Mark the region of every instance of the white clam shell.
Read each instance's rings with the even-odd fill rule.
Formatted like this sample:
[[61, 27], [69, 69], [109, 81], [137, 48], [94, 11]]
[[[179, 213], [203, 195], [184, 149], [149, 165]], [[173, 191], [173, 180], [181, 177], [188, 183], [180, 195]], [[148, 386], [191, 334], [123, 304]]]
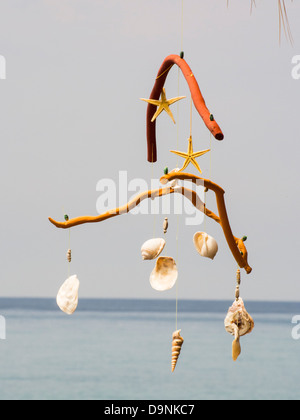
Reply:
[[150, 283], [153, 289], [159, 291], [163, 291], [170, 290], [176, 283], [178, 276], [178, 272], [176, 264], [174, 259], [170, 257], [159, 257], [156, 263], [156, 265], [150, 276]]
[[56, 300], [59, 307], [63, 312], [69, 315], [73, 314], [77, 308], [78, 304], [78, 296], [80, 283], [76, 275], [73, 275], [66, 280], [59, 290]]
[[162, 238], [155, 238], [147, 241], [142, 245], [141, 251], [143, 260], [152, 260], [156, 258], [160, 255], [164, 248], [166, 244], [165, 240]]
[[218, 245], [215, 239], [206, 233], [204, 232], [197, 232], [194, 236], [193, 240], [196, 249], [201, 256], [206, 257], [212, 259], [215, 257], [218, 251]]

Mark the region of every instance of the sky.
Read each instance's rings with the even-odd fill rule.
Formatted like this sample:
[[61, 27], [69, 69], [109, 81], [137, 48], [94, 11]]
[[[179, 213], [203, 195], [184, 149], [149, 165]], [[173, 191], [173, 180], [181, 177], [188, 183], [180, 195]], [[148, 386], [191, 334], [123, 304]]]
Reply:
[[[242, 273], [241, 296], [246, 300], [274, 300], [299, 301], [300, 287], [297, 265], [300, 250], [298, 245], [300, 203], [298, 178], [300, 81], [292, 77], [293, 57], [300, 54], [300, 3], [286, 1], [294, 40], [293, 46], [284, 36], [280, 45], [277, 2], [258, 0], [251, 15], [249, 1], [231, 0], [228, 9], [225, 0], [183, 0], [166, 0], [2, 0], [0, 8], [0, 54], [6, 61], [6, 80], [0, 80], [1, 147], [0, 297], [54, 297], [69, 273], [66, 253], [69, 247], [69, 232], [55, 228], [47, 219], [63, 220], [63, 216], [97, 215], [100, 193], [96, 186], [105, 179], [112, 180], [119, 195], [119, 171], [127, 171], [128, 182], [140, 179], [150, 186], [151, 178], [160, 179], [165, 167], [176, 168], [177, 158], [170, 150], [186, 151], [190, 128], [190, 104], [188, 87], [174, 66], [166, 83], [167, 97], [188, 96], [172, 108], [177, 125], [164, 113], [157, 120], [158, 161], [154, 164], [147, 163], [146, 146], [146, 104], [139, 99], [149, 97], [159, 68], [166, 56], [184, 51], [186, 61], [192, 69], [208, 106], [212, 111], [225, 136], [221, 143], [212, 138], [195, 109], [192, 114], [194, 151], [212, 148], [212, 152], [198, 159], [205, 178], [210, 178], [224, 189], [227, 209], [233, 233], [239, 237], [246, 236], [252, 274]], [[186, 225], [187, 214], [172, 214], [131, 214], [119, 216], [98, 224], [82, 225], [71, 230], [70, 240], [73, 257], [70, 270], [80, 278], [80, 297], [120, 298], [175, 299], [175, 289], [162, 293], [152, 290], [148, 279], [156, 261], [142, 261], [140, 247], [148, 238], [164, 236], [162, 229], [164, 217], [170, 218], [164, 254], [175, 258], [178, 268], [178, 299], [234, 299], [236, 267], [220, 226], [210, 219], [199, 225]], [[194, 249], [193, 235], [204, 230], [219, 243], [219, 252], [213, 261], [201, 257]], [[214, 196], [208, 193], [207, 206], [216, 212]]]

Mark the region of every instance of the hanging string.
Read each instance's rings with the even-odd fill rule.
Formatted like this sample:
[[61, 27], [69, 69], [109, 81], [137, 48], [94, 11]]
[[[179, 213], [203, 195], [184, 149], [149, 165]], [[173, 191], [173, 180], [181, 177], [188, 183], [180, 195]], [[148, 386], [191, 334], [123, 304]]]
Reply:
[[[155, 210], [154, 208], [154, 212], [153, 227], [153, 238], [155, 238], [156, 234], [156, 215]], [[152, 149], [152, 157], [151, 174], [151, 184], [154, 177], [154, 170], [153, 153], [153, 147]]]
[[210, 132], [210, 155], [209, 153], [210, 157], [209, 172], [209, 178], [211, 181], [212, 177], [212, 135]]
[[[179, 213], [177, 216], [177, 221], [176, 242], [176, 262], [178, 268], [179, 260]], [[184, 11], [184, 0], [181, 0], [181, 54], [183, 54], [183, 35], [184, 17], [183, 19]], [[176, 332], [178, 329], [178, 311], [179, 291], [179, 287], [178, 280], [177, 278], [176, 287]], [[180, 131], [179, 120], [180, 122], [179, 115], [179, 103], [177, 103], [177, 150], [179, 150], [179, 139]], [[180, 70], [178, 67], [178, 96], [180, 96]], [[177, 168], [179, 168], [179, 159], [178, 157], [177, 164]]]
[[69, 238], [68, 242], [69, 240], [68, 251], [68, 279], [70, 276], [70, 271], [71, 255], [71, 229], [69, 229]]
[[190, 137], [192, 137], [192, 126], [193, 122], [192, 118], [193, 112], [193, 102], [192, 97], [191, 95], [190, 110]]
[[[177, 214], [177, 221], [176, 242], [176, 262], [178, 268], [179, 254], [179, 214]], [[176, 332], [178, 329], [178, 310], [179, 290], [178, 280], [177, 278], [176, 287]], [[179, 104], [177, 104], [177, 150], [179, 150]], [[178, 97], [180, 93], [180, 71], [178, 68]], [[177, 160], [177, 168], [179, 168], [179, 160]]]
[[[210, 155], [209, 168], [209, 180], [213, 179], [212, 178], [212, 135], [210, 132], [210, 150], [209, 157]], [[206, 188], [204, 188], [204, 204], [205, 208], [204, 215], [204, 231], [206, 231], [206, 223], [207, 217], [206, 213], [207, 203], [207, 195], [208, 189]]]
[[184, 24], [184, 0], [182, 0], [181, 5], [181, 51], [183, 51], [183, 40]]
[[[179, 150], [179, 117], [179, 100], [177, 103], [177, 150]], [[180, 69], [178, 66], [178, 98], [180, 95]], [[179, 168], [179, 155], [177, 158], [177, 166], [175, 167]]]
[[[177, 223], [176, 242], [176, 264], [178, 268], [179, 250], [179, 215], [177, 215]], [[179, 293], [179, 289], [178, 280], [177, 278], [176, 287], [176, 332], [178, 329], [178, 309]]]

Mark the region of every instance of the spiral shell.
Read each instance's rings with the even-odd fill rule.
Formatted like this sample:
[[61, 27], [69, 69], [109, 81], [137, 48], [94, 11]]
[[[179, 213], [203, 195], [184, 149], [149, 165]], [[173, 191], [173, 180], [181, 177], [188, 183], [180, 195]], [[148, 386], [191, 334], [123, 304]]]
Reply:
[[152, 260], [156, 258], [160, 255], [166, 244], [165, 240], [162, 238], [155, 238], [147, 241], [142, 245], [141, 250], [143, 260]]
[[218, 245], [215, 239], [206, 233], [204, 232], [197, 232], [194, 236], [193, 240], [196, 249], [201, 256], [206, 257], [212, 259], [214, 259], [218, 251]]
[[172, 373], [175, 370], [179, 356], [180, 355], [182, 346], [184, 342], [184, 340], [180, 335], [181, 330], [178, 330], [173, 333], [172, 350]]
[[175, 284], [177, 280], [178, 276], [178, 272], [176, 264], [173, 258], [169, 257], [159, 257], [156, 263], [156, 265], [150, 276], [150, 283], [153, 289], [159, 291], [163, 291], [170, 290]]
[[70, 264], [72, 260], [72, 252], [70, 248], [67, 252], [67, 259]]
[[63, 312], [69, 315], [73, 314], [77, 308], [78, 304], [78, 295], [80, 283], [76, 275], [73, 275], [66, 280], [59, 290], [56, 300], [59, 307]]

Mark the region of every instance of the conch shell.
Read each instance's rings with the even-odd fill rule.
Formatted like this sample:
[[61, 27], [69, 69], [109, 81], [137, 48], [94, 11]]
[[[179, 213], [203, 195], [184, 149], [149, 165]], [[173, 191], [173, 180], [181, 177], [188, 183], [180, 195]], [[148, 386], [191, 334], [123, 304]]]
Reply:
[[156, 265], [150, 276], [150, 283], [153, 289], [159, 291], [163, 291], [170, 290], [175, 284], [177, 280], [178, 276], [178, 272], [176, 264], [173, 258], [169, 257], [159, 257], [156, 263]]
[[218, 251], [218, 245], [215, 239], [206, 233], [204, 232], [197, 232], [194, 236], [193, 240], [196, 249], [201, 256], [206, 257], [212, 259], [215, 257]]
[[240, 337], [245, 335], [251, 333], [254, 327], [254, 322], [251, 316], [247, 312], [244, 305], [242, 298], [238, 298], [229, 309], [227, 316], [225, 320], [225, 327], [226, 331], [235, 337], [232, 346], [232, 357], [235, 362], [241, 353]]
[[166, 243], [164, 239], [160, 238], [155, 238], [147, 241], [142, 245], [141, 251], [143, 260], [152, 260], [158, 257], [161, 253], [164, 248]]
[[73, 314], [77, 308], [78, 304], [78, 295], [80, 283], [76, 275], [73, 275], [67, 279], [61, 287], [58, 293], [56, 298], [57, 304], [61, 310], [65, 313], [69, 315]]
[[184, 342], [184, 340], [180, 335], [181, 330], [178, 330], [173, 333], [172, 350], [172, 371], [173, 373], [177, 364], [178, 359], [181, 352], [181, 349]]

